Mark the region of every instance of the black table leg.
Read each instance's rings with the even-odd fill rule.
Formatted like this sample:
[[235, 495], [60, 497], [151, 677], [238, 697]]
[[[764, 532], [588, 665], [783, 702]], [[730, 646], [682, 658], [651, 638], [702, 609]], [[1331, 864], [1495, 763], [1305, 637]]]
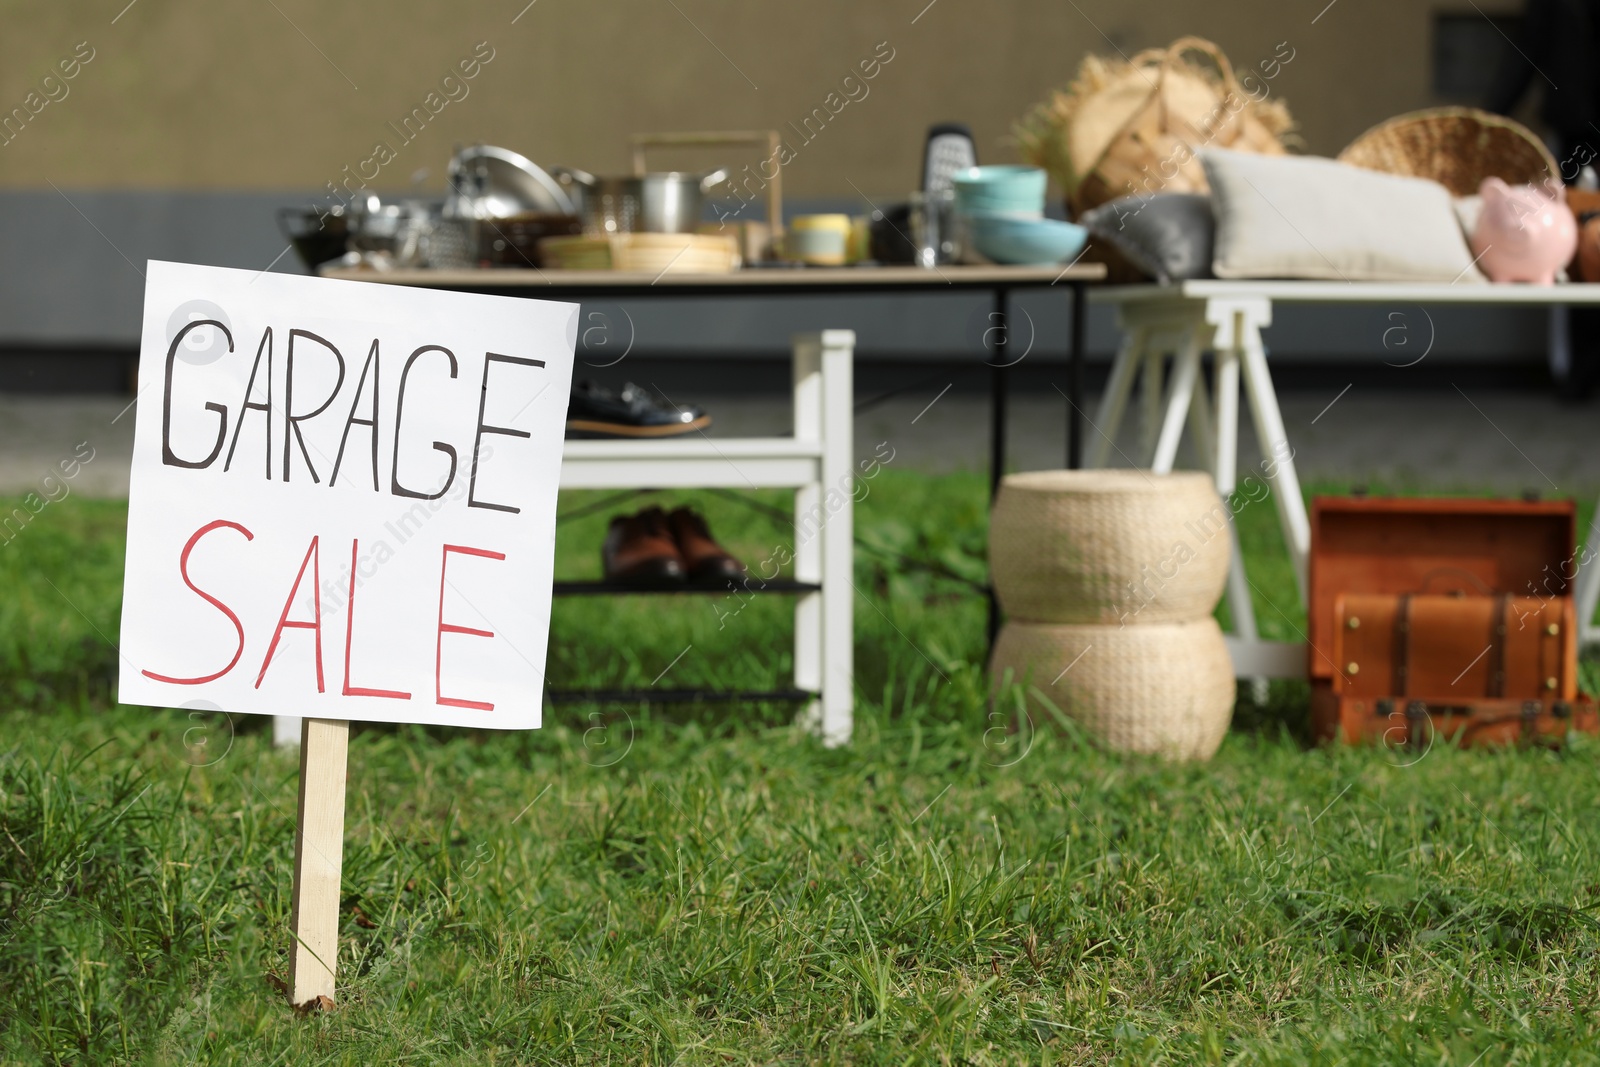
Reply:
[[1006, 294], [1004, 290], [996, 290], [993, 296], [993, 305], [983, 337], [987, 359], [991, 367], [991, 454], [990, 477], [991, 499], [997, 494], [1004, 472], [1006, 453], [1007, 384], [1006, 373], [1009, 354]]
[[[993, 306], [984, 335], [986, 351], [991, 370], [991, 501], [997, 495], [1005, 469], [1006, 449], [1007, 381], [1006, 373], [1010, 352], [1007, 320], [1007, 292], [1003, 289], [995, 289], [993, 296]], [[988, 632], [988, 646], [992, 648], [1000, 627], [1000, 609], [992, 585], [989, 591]]]
[[1068, 431], [1067, 456], [1067, 469], [1080, 469], [1082, 465], [1082, 371], [1086, 324], [1086, 308], [1085, 287], [1082, 282], [1072, 282], [1071, 286], [1072, 300], [1072, 315], [1068, 386], [1069, 408], [1067, 422]]

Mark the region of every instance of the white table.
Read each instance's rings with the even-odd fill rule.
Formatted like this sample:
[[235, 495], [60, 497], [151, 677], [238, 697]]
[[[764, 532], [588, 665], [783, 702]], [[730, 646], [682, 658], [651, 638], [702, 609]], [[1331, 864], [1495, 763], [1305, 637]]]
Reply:
[[[1123, 335], [1091, 434], [1086, 467], [1105, 466], [1135, 383], [1139, 379], [1144, 454], [1133, 459], [1161, 473], [1171, 470], [1186, 425], [1224, 497], [1236, 488], [1238, 475], [1237, 441], [1241, 379], [1267, 470], [1302, 602], [1305, 598], [1310, 535], [1308, 515], [1268, 366], [1261, 331], [1271, 325], [1273, 303], [1379, 305], [1569, 306], [1600, 305], [1600, 283], [1546, 286], [1477, 284], [1203, 280], [1164, 285], [1117, 286], [1091, 289], [1090, 300], [1114, 305]], [[1236, 632], [1228, 640], [1238, 677], [1306, 677], [1306, 654], [1303, 642], [1261, 642], [1256, 628], [1248, 580], [1235, 534], [1227, 594]], [[1574, 587], [1582, 641], [1600, 637], [1592, 622], [1600, 592], [1600, 565], [1580, 569]], [[1211, 390], [1201, 374], [1201, 355], [1208, 349], [1216, 354]], [[1588, 544], [1600, 543], [1599, 508], [1587, 534]], [[1166, 357], [1172, 356], [1170, 382], [1166, 381]]]

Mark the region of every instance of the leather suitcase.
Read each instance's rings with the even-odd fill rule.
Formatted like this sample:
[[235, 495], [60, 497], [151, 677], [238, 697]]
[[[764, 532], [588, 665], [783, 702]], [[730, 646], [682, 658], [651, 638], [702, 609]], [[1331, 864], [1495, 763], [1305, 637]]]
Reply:
[[1425, 745], [1437, 738], [1471, 744], [1560, 739], [1570, 730], [1600, 731], [1594, 703], [1577, 692], [1577, 626], [1569, 587], [1575, 560], [1575, 510], [1571, 502], [1362, 498], [1318, 498], [1313, 504], [1310, 630], [1313, 728], [1320, 738]]
[[1410, 594], [1344, 594], [1336, 599], [1332, 691], [1339, 701], [1339, 724], [1347, 737], [1423, 743], [1435, 737], [1458, 738], [1465, 743], [1518, 740], [1564, 734], [1573, 721], [1576, 695], [1576, 644], [1567, 639], [1575, 623], [1571, 598]]

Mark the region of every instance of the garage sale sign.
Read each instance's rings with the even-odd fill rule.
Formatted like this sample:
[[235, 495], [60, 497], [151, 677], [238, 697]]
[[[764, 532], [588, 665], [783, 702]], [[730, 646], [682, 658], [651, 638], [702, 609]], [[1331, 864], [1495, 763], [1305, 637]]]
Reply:
[[201, 700], [231, 712], [514, 729], [539, 727], [551, 598], [555, 509], [577, 325], [577, 305], [152, 261], [145, 294], [121, 640], [120, 700], [127, 703], [180, 708]]

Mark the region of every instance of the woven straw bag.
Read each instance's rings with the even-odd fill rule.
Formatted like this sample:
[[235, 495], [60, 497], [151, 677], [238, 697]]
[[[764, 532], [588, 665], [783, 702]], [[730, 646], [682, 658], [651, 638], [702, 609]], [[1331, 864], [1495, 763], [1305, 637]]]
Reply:
[[1193, 620], [1210, 615], [1221, 597], [1231, 556], [1230, 514], [1207, 473], [1189, 471], [1158, 475], [1141, 470], [1032, 471], [1004, 477], [992, 512], [989, 539], [991, 578], [1007, 617], [1027, 622], [1146, 625]]
[[1001, 629], [989, 666], [996, 686], [1012, 682], [1027, 686], [1029, 711], [1036, 726], [1052, 720], [1049, 711], [1031, 691], [1035, 690], [1114, 750], [1180, 759], [1208, 759], [1218, 750], [1229, 725], [1237, 691], [1230, 658], [1219, 625], [1210, 617], [1190, 622], [1126, 627], [1044, 625], [1009, 622]]
[[1285, 151], [1281, 138], [1292, 125], [1284, 105], [1245, 93], [1220, 47], [1201, 37], [1183, 37], [1164, 49], [1148, 49], [1123, 62], [1087, 56], [1070, 90], [1054, 95], [1017, 125], [1016, 133], [1026, 158], [1052, 172], [1067, 193], [1073, 215], [1120, 196], [1161, 192], [1208, 192], [1208, 185], [1195, 152], [1206, 145], [1281, 155]]
[[1516, 121], [1473, 108], [1445, 107], [1410, 112], [1387, 120], [1362, 133], [1337, 156], [1340, 162], [1380, 172], [1431, 179], [1445, 186], [1455, 196], [1475, 195], [1484, 179], [1495, 176], [1513, 185], [1559, 181], [1559, 166], [1544, 144], [1526, 127]]

